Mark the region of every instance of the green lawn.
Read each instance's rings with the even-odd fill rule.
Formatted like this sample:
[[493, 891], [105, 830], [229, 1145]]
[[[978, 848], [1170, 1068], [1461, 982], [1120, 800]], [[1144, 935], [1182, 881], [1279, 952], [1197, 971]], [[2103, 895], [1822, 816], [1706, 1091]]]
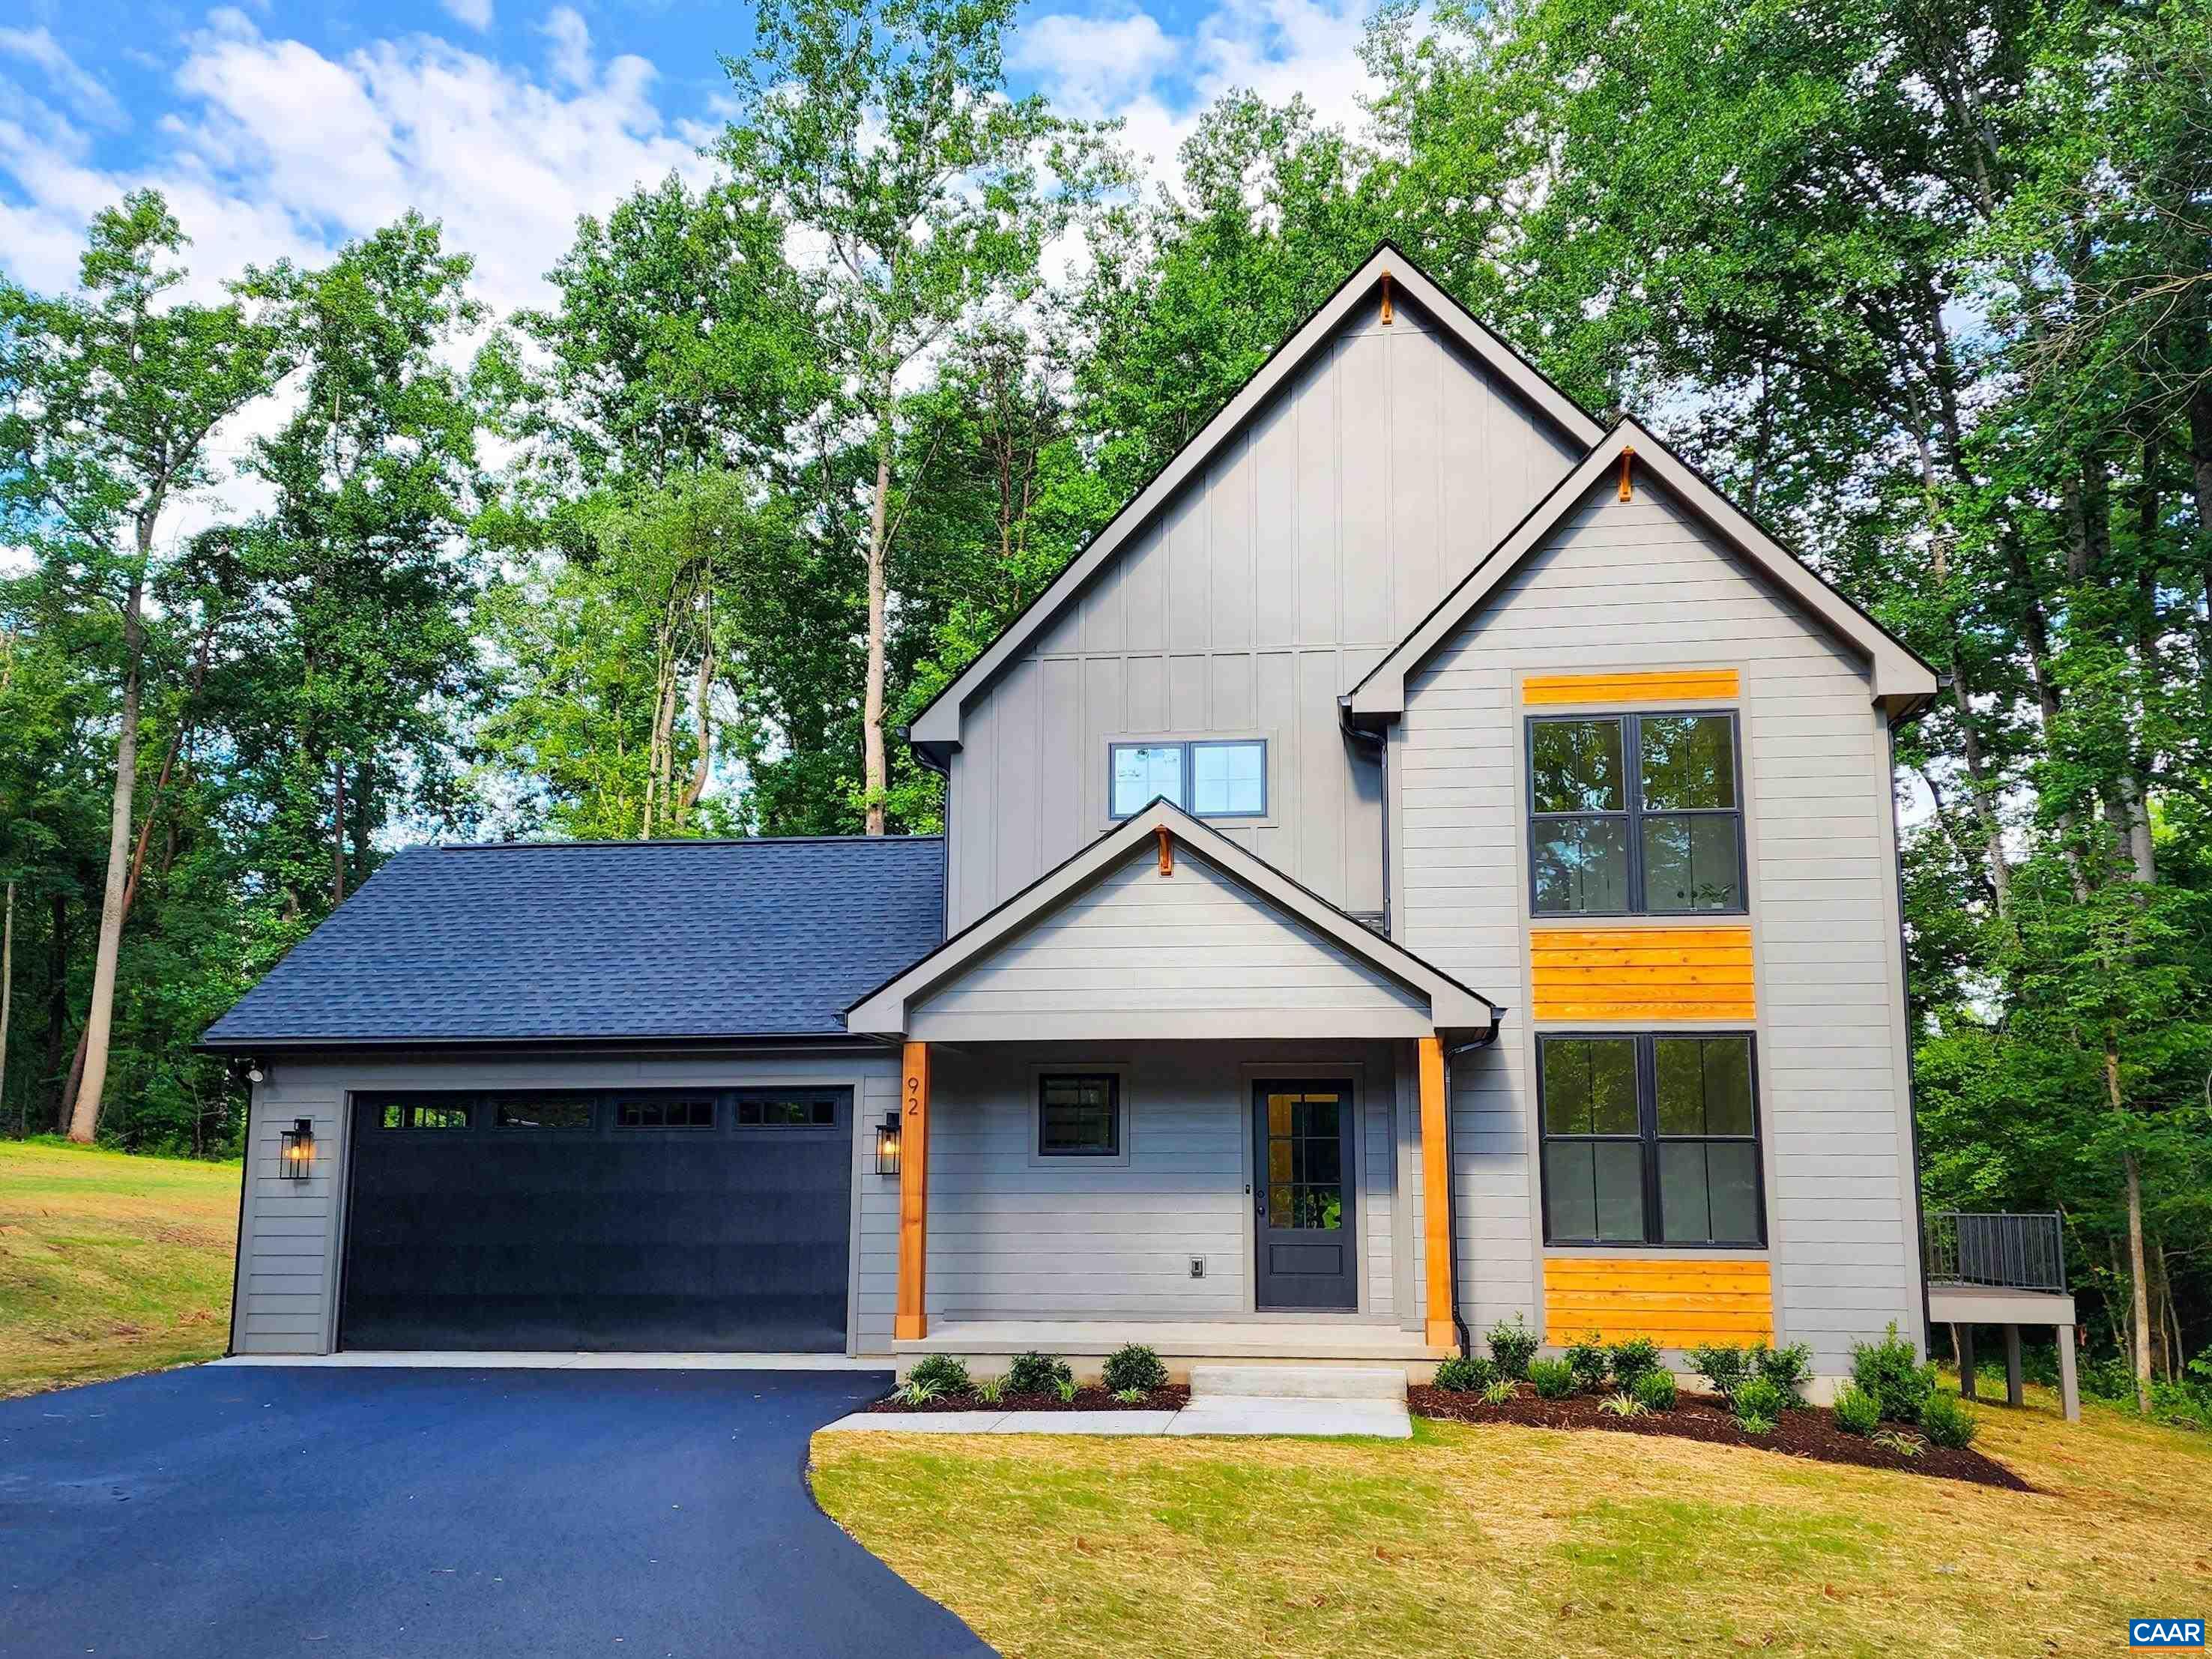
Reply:
[[2029, 1411], [1984, 1408], [1982, 1445], [2041, 1489], [2025, 1494], [1659, 1437], [1421, 1423], [1412, 1443], [817, 1436], [812, 1472], [818, 1498], [859, 1540], [1010, 1656], [1394, 1656], [1586, 1654], [2068, 1655], [2124, 1651], [2126, 1617], [2212, 1607], [2212, 1438], [2134, 1423], [2102, 1407], [2074, 1428], [2032, 1393]]
[[226, 1346], [241, 1166], [131, 1156], [52, 1141], [0, 1141], [0, 1397], [211, 1358]]

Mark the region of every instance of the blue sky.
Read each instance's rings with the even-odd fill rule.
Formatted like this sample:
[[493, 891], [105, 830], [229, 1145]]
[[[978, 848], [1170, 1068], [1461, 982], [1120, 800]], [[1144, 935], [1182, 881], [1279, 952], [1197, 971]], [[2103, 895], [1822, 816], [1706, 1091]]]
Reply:
[[[749, 9], [674, 0], [404, 0], [368, 7], [271, 0], [223, 6], [118, 3], [118, 0], [21, 0], [0, 11], [0, 266], [16, 280], [48, 289], [70, 283], [89, 214], [137, 185], [163, 187], [194, 240], [195, 276], [210, 285], [248, 261], [313, 257], [413, 206], [444, 220], [450, 238], [476, 255], [484, 296], [501, 310], [542, 297], [538, 276], [561, 251], [577, 213], [602, 210], [637, 181], [705, 169], [696, 150], [717, 124], [726, 86], [716, 55], [744, 52], [751, 39]], [[1072, 113], [1124, 118], [1132, 149], [1165, 161], [1204, 103], [1231, 86], [1249, 85], [1276, 99], [1298, 90], [1332, 117], [1353, 117], [1363, 0], [1032, 0], [1011, 46], [1017, 90], [1044, 90]]]

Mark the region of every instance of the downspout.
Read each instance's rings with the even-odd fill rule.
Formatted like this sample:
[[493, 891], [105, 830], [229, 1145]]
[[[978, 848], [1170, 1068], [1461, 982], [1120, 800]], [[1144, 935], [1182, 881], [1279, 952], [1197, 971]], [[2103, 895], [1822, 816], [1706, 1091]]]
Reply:
[[1382, 936], [1394, 937], [1391, 896], [1390, 835], [1387, 733], [1356, 726], [1352, 720], [1349, 696], [1339, 696], [1340, 725], [1347, 738], [1363, 746], [1371, 748], [1377, 763], [1380, 800], [1382, 900]]
[[1497, 1042], [1504, 1007], [1492, 1004], [1489, 1028], [1481, 1036], [1443, 1050], [1447, 1180], [1442, 1199], [1445, 1210], [1447, 1246], [1451, 1254], [1451, 1281], [1454, 1292], [1452, 1318], [1462, 1358], [1472, 1358], [1472, 1334], [1459, 1310], [1460, 1277], [1455, 1218], [1452, 1213], [1450, 1173], [1455, 1170], [1450, 1139], [1452, 1088], [1452, 1063], [1455, 1056], [1467, 1051], [1492, 1047]]

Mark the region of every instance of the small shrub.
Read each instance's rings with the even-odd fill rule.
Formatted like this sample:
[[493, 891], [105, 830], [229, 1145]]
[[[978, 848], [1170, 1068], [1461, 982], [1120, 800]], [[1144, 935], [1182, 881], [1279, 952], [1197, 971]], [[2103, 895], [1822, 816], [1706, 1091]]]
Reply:
[[911, 1407], [926, 1405], [941, 1397], [942, 1390], [934, 1383], [924, 1379], [911, 1378], [896, 1389], [894, 1397], [902, 1404]]
[[1892, 1430], [1881, 1430], [1872, 1437], [1872, 1443], [1909, 1458], [1918, 1458], [1926, 1449], [1925, 1444], [1917, 1437]]
[[1486, 1337], [1491, 1353], [1503, 1376], [1517, 1381], [1529, 1379], [1531, 1363], [1541, 1344], [1540, 1334], [1528, 1328], [1522, 1316], [1516, 1312], [1510, 1322], [1501, 1320], [1492, 1326]]
[[1674, 1376], [1665, 1369], [1655, 1367], [1638, 1375], [1632, 1388], [1636, 1398], [1648, 1411], [1662, 1413], [1674, 1410], [1678, 1402], [1678, 1387]]
[[1751, 1373], [1751, 1360], [1747, 1350], [1734, 1346], [1706, 1344], [1690, 1350], [1688, 1357], [1692, 1368], [1723, 1399], [1733, 1400], [1737, 1390]]
[[1979, 1427], [1974, 1413], [1959, 1397], [1943, 1393], [1932, 1393], [1923, 1404], [1919, 1424], [1929, 1440], [1937, 1446], [1951, 1449], [1964, 1449], [1973, 1441]]
[[1575, 1381], [1571, 1365], [1564, 1358], [1546, 1358], [1532, 1361], [1528, 1366], [1528, 1378], [1540, 1399], [1551, 1400], [1563, 1398], [1573, 1390]]
[[1079, 1388], [1073, 1376], [1060, 1378], [1054, 1385], [1054, 1390], [1063, 1405], [1072, 1405], [1078, 1396]]
[[1113, 1397], [1120, 1403], [1130, 1405], [1140, 1403], [1147, 1397], [1148, 1390], [1142, 1388], [1129, 1386], [1113, 1390]]
[[1072, 1371], [1065, 1361], [1057, 1357], [1030, 1350], [1016, 1357], [1007, 1370], [1006, 1390], [1016, 1395], [1055, 1393], [1061, 1382], [1072, 1380]]
[[1626, 1419], [1646, 1415], [1648, 1409], [1638, 1398], [1626, 1390], [1608, 1396], [1599, 1402], [1599, 1409]]
[[1936, 1388], [1935, 1365], [1917, 1363], [1911, 1343], [1900, 1336], [1897, 1324], [1892, 1322], [1883, 1340], [1853, 1344], [1853, 1381], [1877, 1400], [1882, 1419], [1903, 1423], [1918, 1422], [1922, 1409]]
[[1642, 1377], [1659, 1369], [1659, 1354], [1656, 1344], [1648, 1337], [1637, 1336], [1612, 1344], [1607, 1352], [1612, 1378], [1621, 1389], [1632, 1391]]
[[1786, 1408], [1786, 1400], [1781, 1390], [1764, 1377], [1753, 1376], [1744, 1379], [1738, 1385], [1731, 1402], [1737, 1417], [1755, 1416], [1771, 1420], [1778, 1419]]
[[1837, 1393], [1832, 1408], [1835, 1423], [1844, 1431], [1859, 1436], [1870, 1436], [1875, 1432], [1880, 1419], [1880, 1406], [1875, 1396], [1855, 1383], [1843, 1385]]
[[1517, 1397], [1517, 1386], [1511, 1379], [1501, 1376], [1494, 1380], [1481, 1390], [1481, 1396], [1486, 1403], [1494, 1407], [1510, 1404]]
[[1493, 1382], [1500, 1380], [1498, 1368], [1493, 1361], [1481, 1357], [1453, 1356], [1437, 1365], [1433, 1385], [1447, 1391], [1461, 1393], [1482, 1393]]
[[988, 1406], [995, 1406], [1002, 1400], [1006, 1391], [1007, 1379], [1004, 1374], [977, 1379], [973, 1385], [974, 1395], [980, 1402]]
[[1771, 1434], [1776, 1430], [1778, 1419], [1774, 1417], [1739, 1410], [1735, 1413], [1735, 1421], [1740, 1431], [1749, 1436], [1762, 1437]]
[[1564, 1354], [1578, 1389], [1594, 1390], [1602, 1386], [1608, 1374], [1609, 1362], [1607, 1352], [1598, 1334], [1592, 1331], [1580, 1341], [1569, 1345]]
[[938, 1395], [951, 1395], [969, 1392], [973, 1385], [968, 1369], [962, 1359], [951, 1355], [932, 1354], [917, 1362], [908, 1373], [908, 1382], [925, 1382], [933, 1389]]
[[1759, 1375], [1776, 1387], [1783, 1394], [1785, 1408], [1794, 1408], [1802, 1404], [1802, 1390], [1812, 1376], [1812, 1355], [1809, 1345], [1800, 1343], [1771, 1350], [1761, 1345], [1752, 1349], [1752, 1359]]
[[1167, 1370], [1156, 1352], [1148, 1346], [1131, 1343], [1108, 1357], [1103, 1369], [1103, 1383], [1109, 1390], [1117, 1393], [1132, 1388], [1146, 1394], [1167, 1383]]

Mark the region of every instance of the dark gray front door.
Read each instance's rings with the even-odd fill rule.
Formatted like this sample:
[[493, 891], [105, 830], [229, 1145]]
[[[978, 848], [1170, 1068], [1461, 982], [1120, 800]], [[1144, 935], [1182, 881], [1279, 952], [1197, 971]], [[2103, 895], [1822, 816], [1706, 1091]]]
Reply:
[[1355, 1208], [1352, 1184], [1352, 1097], [1348, 1084], [1325, 1079], [1312, 1081], [1265, 1080], [1255, 1085], [1253, 1121], [1255, 1153], [1256, 1306], [1261, 1310], [1353, 1310], [1358, 1304]]

